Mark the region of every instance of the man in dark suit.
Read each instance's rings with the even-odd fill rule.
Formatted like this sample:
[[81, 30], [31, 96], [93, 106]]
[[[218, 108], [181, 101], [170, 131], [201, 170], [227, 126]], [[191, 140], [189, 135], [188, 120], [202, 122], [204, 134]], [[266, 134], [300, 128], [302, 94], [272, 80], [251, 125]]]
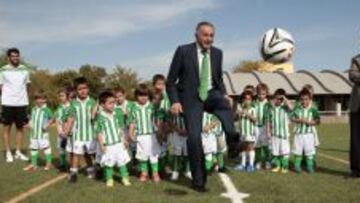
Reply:
[[349, 72], [349, 79], [354, 83], [350, 99], [350, 128], [351, 132], [350, 153], [350, 167], [352, 176], [358, 178], [360, 177], [360, 125], [359, 127], [360, 121], [360, 55], [356, 55], [352, 60], [351, 65]]
[[221, 120], [226, 136], [226, 140], [230, 152], [237, 148], [238, 137], [235, 131], [232, 114], [230, 106], [230, 100], [226, 93], [222, 77], [222, 63], [223, 55], [221, 50], [212, 46], [214, 37], [214, 25], [208, 22], [201, 22], [197, 25], [195, 35], [196, 39], [195, 43], [183, 45], [178, 47], [174, 55], [167, 78], [167, 92], [172, 105], [171, 110], [173, 114], [183, 114], [188, 135], [188, 151], [191, 171], [193, 179], [192, 186], [196, 191], [204, 192], [207, 178], [205, 167], [205, 161], [201, 139], [202, 125], [202, 116], [204, 111], [215, 114]]

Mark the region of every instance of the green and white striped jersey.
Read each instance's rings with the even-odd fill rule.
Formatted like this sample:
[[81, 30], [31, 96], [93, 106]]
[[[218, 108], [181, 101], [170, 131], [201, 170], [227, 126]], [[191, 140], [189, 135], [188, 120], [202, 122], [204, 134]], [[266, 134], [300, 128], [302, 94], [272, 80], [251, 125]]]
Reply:
[[214, 116], [214, 122], [216, 122], [216, 126], [214, 128], [214, 132], [216, 136], [223, 136], [221, 135], [225, 132], [223, 130], [221, 121], [217, 118], [219, 117]]
[[126, 119], [127, 117], [124, 112], [122, 108], [117, 108], [115, 107], [114, 111], [118, 116], [119, 114], [119, 118], [118, 118], [122, 129], [125, 129], [127, 126], [127, 122], [126, 124], [127, 120]]
[[94, 108], [96, 105], [96, 101], [89, 97], [82, 101], [78, 99], [79, 98], [73, 100], [70, 105], [69, 113], [69, 117], [73, 117], [75, 121], [74, 126], [75, 124], [72, 139], [74, 141], [92, 141], [95, 137], [94, 126], [92, 122], [92, 112]]
[[278, 106], [271, 106], [266, 117], [266, 121], [270, 123], [271, 131], [271, 136], [274, 136], [283, 139], [288, 139], [290, 135], [289, 130], [289, 116], [291, 112], [290, 111], [286, 105], [282, 104]]
[[131, 123], [135, 124], [135, 133], [137, 136], [153, 134], [155, 133], [155, 128], [154, 121], [155, 115], [154, 117], [155, 110], [153, 104], [149, 102], [148, 101], [145, 105], [141, 105], [135, 102], [135, 106], [129, 117], [129, 122], [127, 123]]
[[125, 126], [123, 125], [124, 117], [122, 111], [118, 110], [110, 114], [105, 112], [106, 111], [101, 111], [98, 115], [96, 121], [96, 133], [102, 135], [104, 139], [104, 145], [108, 146], [109, 145], [113, 145], [122, 141], [123, 140], [121, 140], [124, 134], [123, 127]]
[[[316, 120], [320, 120], [320, 116], [318, 110], [313, 106], [312, 106], [309, 108], [305, 108], [301, 106], [299, 107], [297, 107], [293, 112], [293, 113], [292, 117], [298, 119], [303, 119], [309, 121]], [[315, 126], [312, 126], [307, 124], [301, 123], [296, 123], [295, 126], [294, 130], [295, 134], [299, 134], [316, 133], [316, 129]]]
[[43, 139], [47, 138], [47, 129], [44, 128], [46, 128], [49, 121], [52, 117], [52, 113], [50, 109], [46, 106], [48, 105], [44, 105], [41, 107], [36, 106], [32, 108], [31, 115], [31, 138], [34, 139]]
[[[215, 116], [212, 114], [205, 112], [203, 114], [202, 125], [203, 129], [207, 126], [212, 124], [214, 122]], [[213, 128], [208, 132], [210, 133], [214, 133], [214, 128]]]
[[[255, 122], [251, 121], [249, 118], [242, 114], [240, 118], [240, 128], [241, 136], [244, 137], [250, 137], [255, 136]], [[242, 109], [242, 112], [246, 112], [250, 114], [251, 115], [256, 118], [256, 110], [254, 107], [250, 107], [246, 109]]]
[[157, 117], [162, 120], [169, 120], [171, 118], [171, 114], [170, 110], [171, 108], [171, 104], [168, 96], [166, 92], [163, 92], [162, 97], [163, 97], [157, 110]]
[[68, 112], [70, 108], [70, 103], [66, 103], [68, 104], [60, 104], [57, 108], [55, 112], [55, 118], [57, 122], [64, 124], [66, 121], [66, 115], [68, 115]]
[[256, 100], [253, 104], [255, 108], [256, 112], [256, 115], [257, 121], [256, 125], [260, 127], [264, 126], [265, 122], [265, 116], [271, 107], [271, 105], [266, 98], [264, 101], [262, 101]]
[[135, 103], [134, 102], [129, 100], [126, 100], [122, 103], [124, 104], [118, 105], [117, 106], [116, 104], [115, 109], [121, 109], [123, 111], [124, 115], [129, 115], [135, 106]]
[[176, 127], [178, 129], [184, 130], [186, 129], [185, 124], [184, 117], [179, 115], [177, 116], [173, 116], [173, 123]]

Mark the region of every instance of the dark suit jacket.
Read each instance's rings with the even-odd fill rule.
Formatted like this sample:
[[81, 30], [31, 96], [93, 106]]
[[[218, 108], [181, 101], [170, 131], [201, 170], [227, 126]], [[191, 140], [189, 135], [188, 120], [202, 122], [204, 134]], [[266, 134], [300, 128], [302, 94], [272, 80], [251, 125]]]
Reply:
[[349, 73], [349, 79], [354, 83], [351, 94], [350, 101], [350, 111], [355, 113], [360, 111], [360, 55], [358, 55], [353, 58], [352, 59], [350, 68]]
[[[178, 47], [174, 55], [170, 68], [167, 79], [166, 87], [169, 98], [171, 103], [180, 102], [181, 104], [188, 103], [195, 100], [199, 99], [199, 95], [198, 90], [200, 83], [199, 70], [199, 66], [196, 43], [192, 43], [184, 45]], [[223, 82], [222, 73], [222, 63], [223, 55], [221, 50], [215, 47], [211, 47], [210, 52], [211, 69], [212, 77], [212, 82], [213, 90], [217, 90], [224, 94], [225, 94], [225, 87]]]

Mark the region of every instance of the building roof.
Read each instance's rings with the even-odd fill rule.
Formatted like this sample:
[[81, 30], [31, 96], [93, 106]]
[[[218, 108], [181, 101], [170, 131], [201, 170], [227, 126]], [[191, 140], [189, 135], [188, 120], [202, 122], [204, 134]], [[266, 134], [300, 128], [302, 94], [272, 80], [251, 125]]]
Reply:
[[314, 88], [314, 93], [318, 95], [337, 95], [350, 94], [353, 83], [348, 79], [348, 75], [347, 71], [343, 72], [331, 70], [323, 70], [319, 72], [304, 70], [300, 70], [293, 73], [286, 73], [277, 71], [270, 73], [251, 72], [247, 73], [236, 73], [224, 72], [224, 83], [226, 87], [228, 93], [234, 95], [240, 95], [243, 89], [247, 85], [251, 85], [255, 86], [260, 83], [266, 83], [269, 87], [271, 92], [279, 88], [283, 88], [290, 95], [295, 95], [299, 93], [299, 92], [305, 84], [311, 84]]

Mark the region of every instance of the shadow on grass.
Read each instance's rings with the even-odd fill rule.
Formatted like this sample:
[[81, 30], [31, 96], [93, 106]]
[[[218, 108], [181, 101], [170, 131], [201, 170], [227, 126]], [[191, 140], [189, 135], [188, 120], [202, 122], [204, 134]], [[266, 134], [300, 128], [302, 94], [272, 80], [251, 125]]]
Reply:
[[317, 166], [316, 171], [318, 173], [322, 173], [336, 176], [340, 176], [346, 178], [350, 177], [349, 176], [349, 172], [345, 171], [330, 169], [331, 168], [326, 168], [321, 166]]

